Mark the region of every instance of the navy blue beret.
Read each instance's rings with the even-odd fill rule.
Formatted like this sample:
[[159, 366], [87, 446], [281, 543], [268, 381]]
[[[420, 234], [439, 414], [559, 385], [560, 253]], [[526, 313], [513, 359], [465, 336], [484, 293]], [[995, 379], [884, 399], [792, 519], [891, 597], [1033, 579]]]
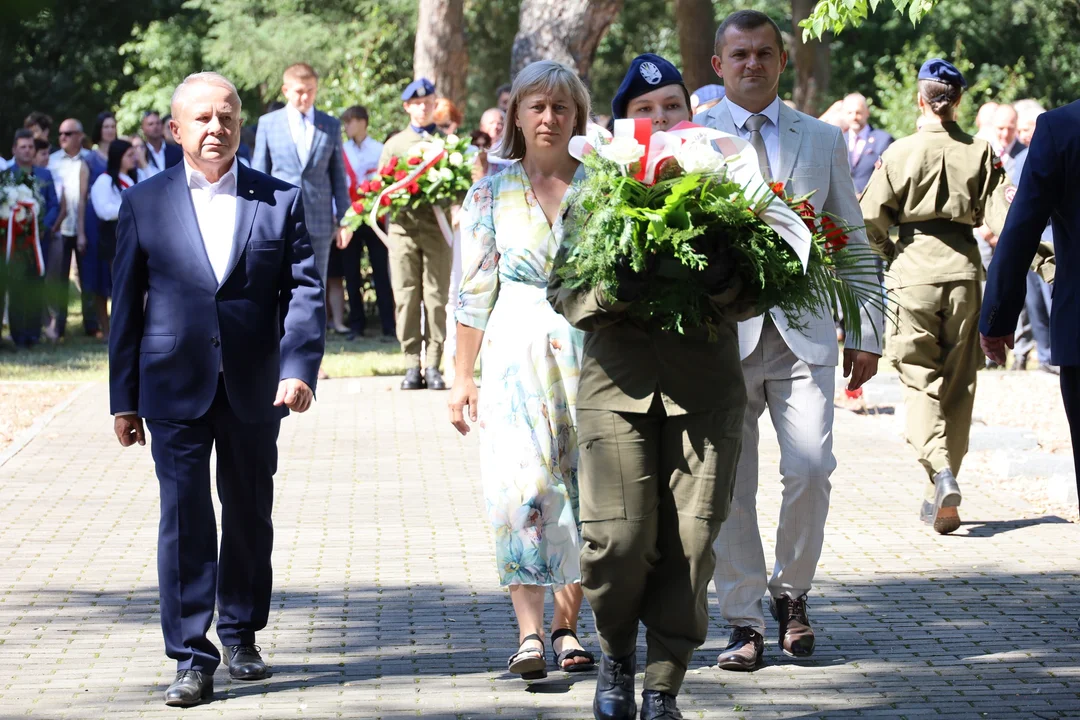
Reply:
[[691, 96], [692, 101], [699, 105], [716, 100], [720, 100], [724, 98], [726, 93], [724, 86], [717, 84], [708, 84], [697, 89]]
[[962, 88], [966, 89], [968, 86], [961, 72], [952, 64], [945, 60], [938, 58], [933, 58], [926, 61], [922, 66], [918, 75], [918, 80], [932, 80], [951, 85], [956, 85]]
[[675, 84], [683, 85], [683, 78], [674, 65], [660, 56], [652, 53], [646, 53], [634, 58], [612, 101], [613, 117], [617, 119], [625, 118], [627, 106], [631, 100], [656, 89]]
[[421, 98], [435, 94], [435, 86], [432, 82], [425, 78], [419, 78], [410, 83], [404, 90], [401, 95], [402, 101], [406, 101], [416, 98]]

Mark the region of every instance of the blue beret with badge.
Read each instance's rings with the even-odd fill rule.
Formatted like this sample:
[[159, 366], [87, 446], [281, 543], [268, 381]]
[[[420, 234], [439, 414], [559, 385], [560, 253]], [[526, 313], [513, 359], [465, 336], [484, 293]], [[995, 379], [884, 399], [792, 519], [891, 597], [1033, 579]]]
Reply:
[[951, 62], [938, 58], [928, 59], [922, 66], [916, 79], [921, 80], [931, 80], [960, 87], [965, 90], [968, 86], [962, 74]]
[[644, 94], [663, 87], [676, 84], [683, 85], [682, 75], [674, 65], [662, 57], [652, 53], [645, 53], [637, 57], [632, 61], [629, 69], [612, 101], [613, 118], [621, 119], [626, 117], [626, 110], [630, 101]]
[[408, 101], [415, 98], [423, 98], [435, 94], [435, 86], [431, 81], [426, 78], [418, 78], [409, 84], [404, 90], [401, 95], [402, 101]]

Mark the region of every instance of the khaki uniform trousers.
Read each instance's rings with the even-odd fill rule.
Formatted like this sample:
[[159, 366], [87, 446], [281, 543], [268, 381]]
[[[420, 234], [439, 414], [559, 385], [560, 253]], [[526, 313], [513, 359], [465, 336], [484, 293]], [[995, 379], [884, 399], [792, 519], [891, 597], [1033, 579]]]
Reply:
[[666, 416], [659, 395], [647, 414], [577, 409], [579, 444], [582, 588], [594, 612], [603, 652], [614, 658], [635, 653], [639, 620], [646, 626], [647, 655], [644, 688], [677, 695], [694, 652], [705, 640], [708, 628], [707, 587], [715, 565], [713, 543], [729, 510], [741, 440], [744, 406], [691, 414]]
[[[451, 271], [452, 251], [432, 218], [430, 226], [426, 223], [391, 223], [389, 256], [391, 280], [394, 297], [397, 335], [408, 367], [421, 367], [421, 348], [426, 343], [425, 368], [438, 369], [441, 363], [446, 332], [448, 295]], [[421, 323], [421, 302], [425, 321]]]
[[[889, 288], [890, 305], [896, 309], [890, 316], [886, 352], [905, 387], [906, 439], [915, 451], [929, 478], [947, 467], [957, 476], [968, 446], [978, 370], [983, 361], [978, 329], [981, 301], [980, 283], [975, 279]], [[933, 492], [932, 482], [927, 491]]]

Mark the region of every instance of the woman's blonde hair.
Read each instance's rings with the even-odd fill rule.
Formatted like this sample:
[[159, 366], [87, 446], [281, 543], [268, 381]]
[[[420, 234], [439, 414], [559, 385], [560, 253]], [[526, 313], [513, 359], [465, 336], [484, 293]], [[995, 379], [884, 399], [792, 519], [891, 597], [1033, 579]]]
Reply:
[[575, 125], [573, 135], [583, 135], [590, 115], [590, 99], [589, 92], [576, 73], [560, 63], [545, 60], [532, 63], [519, 72], [512, 85], [510, 99], [506, 114], [506, 127], [497, 153], [499, 157], [509, 160], [524, 158], [526, 148], [524, 136], [516, 121], [518, 107], [523, 98], [533, 94], [541, 94], [550, 96], [561, 90], [568, 91], [576, 107]]

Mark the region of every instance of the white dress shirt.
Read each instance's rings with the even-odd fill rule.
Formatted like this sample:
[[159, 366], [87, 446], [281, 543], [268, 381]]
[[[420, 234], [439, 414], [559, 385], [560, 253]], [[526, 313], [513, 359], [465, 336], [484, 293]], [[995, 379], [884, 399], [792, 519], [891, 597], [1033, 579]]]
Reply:
[[160, 151], [155, 151], [149, 142], [144, 142], [147, 154], [147, 165], [145, 171], [148, 177], [155, 175], [166, 169], [166, 160], [165, 153], [166, 143], [162, 139]]
[[314, 139], [315, 125], [314, 108], [310, 108], [303, 116], [292, 104], [285, 106], [291, 135], [296, 146], [299, 159], [302, 167], [306, 167], [311, 147]]
[[379, 162], [383, 148], [383, 144], [368, 136], [359, 145], [351, 139], [347, 140], [343, 145], [346, 157], [359, 182], [368, 179], [377, 173]]
[[849, 158], [849, 163], [852, 168], [856, 165], [865, 148], [870, 135], [870, 127], [868, 124], [863, 126], [861, 130], [856, 133], [851, 130], [847, 131], [847, 142]]
[[752, 113], [731, 101], [729, 97], [725, 97], [721, 102], [727, 103], [730, 114], [739, 136], [743, 139], [749, 140], [750, 131], [745, 127], [746, 120], [752, 115], [757, 114], [764, 115], [769, 121], [763, 124], [760, 131], [765, 145], [770, 167], [774, 173], [779, 172], [779, 127], [780, 101], [777, 96], [772, 103], [759, 113]]
[[80, 207], [81, 174], [85, 163], [85, 154], [90, 151], [82, 150], [74, 157], [68, 155], [62, 148], [50, 155], [48, 168], [53, 175], [55, 180], [63, 189], [62, 199], [66, 205], [67, 213], [61, 226], [61, 235], [69, 237], [77, 236], [77, 220]]
[[206, 251], [218, 283], [223, 281], [231, 255], [236, 222], [237, 196], [237, 161], [235, 157], [229, 171], [215, 183], [209, 183], [203, 173], [191, 167], [185, 159], [185, 173], [199, 228]]

